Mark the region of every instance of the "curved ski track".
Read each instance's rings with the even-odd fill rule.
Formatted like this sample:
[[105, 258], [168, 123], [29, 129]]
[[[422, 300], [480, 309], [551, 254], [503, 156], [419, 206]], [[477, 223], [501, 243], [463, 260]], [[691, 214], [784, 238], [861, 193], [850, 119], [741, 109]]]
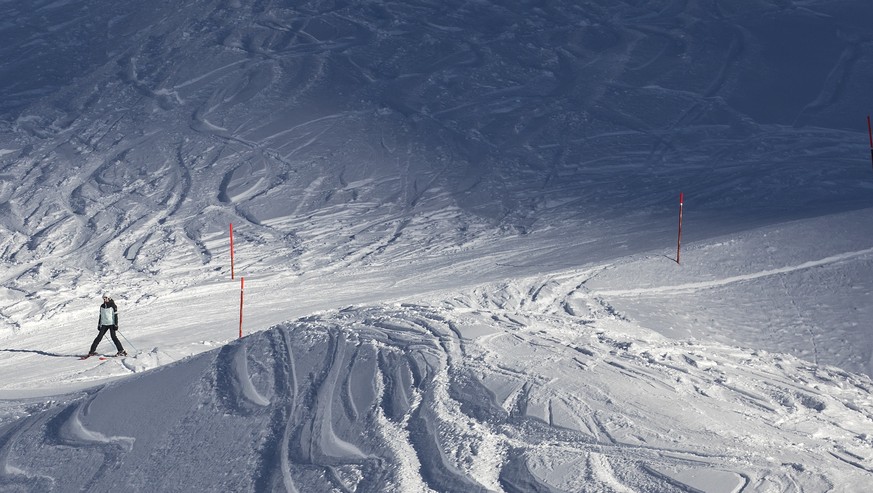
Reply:
[[[713, 345], [670, 341], [605, 312], [592, 297], [581, 303], [577, 281], [549, 279], [543, 283], [497, 285], [472, 291], [431, 307], [421, 304], [348, 309], [287, 324], [171, 366], [96, 391], [12, 422], [0, 431], [0, 485], [57, 489], [62, 477], [66, 488], [101, 491], [122, 481], [133, 491], [233, 490], [238, 491], [592, 491], [693, 492], [683, 474], [716, 474], [724, 484], [753, 491], [764, 484], [861, 484], [873, 471], [873, 446], [864, 430], [872, 423], [873, 385], [868, 379], [787, 357]], [[127, 399], [127, 406], [149, 405], [150, 423], [118, 419], [128, 410], [109, 407]], [[155, 385], [168, 377], [180, 383], [173, 395], [163, 395]], [[188, 469], [221, 470], [222, 474], [189, 475]], [[742, 415], [742, 433], [731, 424]], [[184, 466], [171, 464], [178, 457], [185, 457]], [[581, 316], [567, 313], [569, 302]]]

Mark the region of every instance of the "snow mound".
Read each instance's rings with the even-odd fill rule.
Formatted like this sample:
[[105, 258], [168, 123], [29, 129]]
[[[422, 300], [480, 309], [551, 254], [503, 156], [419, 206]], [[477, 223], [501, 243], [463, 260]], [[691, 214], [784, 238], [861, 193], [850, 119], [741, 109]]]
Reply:
[[507, 290], [531, 286], [493, 285], [433, 305], [413, 304], [350, 308], [285, 324], [186, 360], [100, 388], [17, 419], [2, 427], [2, 484], [8, 488], [53, 488], [103, 490], [125, 483], [131, 491], [462, 491], [690, 491], [730, 492], [796, 484], [813, 491], [824, 484], [839, 485], [842, 491], [862, 491], [873, 470], [873, 381], [832, 367], [819, 367], [793, 357], [707, 343], [673, 341], [606, 312], [595, 310], [580, 316], [553, 309], [578, 291], [552, 297], [526, 298], [526, 309], [496, 309], [490, 300], [508, 300]]

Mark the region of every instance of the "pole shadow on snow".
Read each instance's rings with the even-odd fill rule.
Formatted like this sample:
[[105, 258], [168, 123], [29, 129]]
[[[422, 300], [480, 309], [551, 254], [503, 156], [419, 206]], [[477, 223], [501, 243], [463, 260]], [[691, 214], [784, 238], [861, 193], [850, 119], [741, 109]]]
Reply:
[[82, 355], [74, 354], [62, 354], [49, 352], [45, 351], [28, 349], [0, 349], [0, 352], [21, 353], [32, 353], [44, 356], [63, 358], [79, 357]]

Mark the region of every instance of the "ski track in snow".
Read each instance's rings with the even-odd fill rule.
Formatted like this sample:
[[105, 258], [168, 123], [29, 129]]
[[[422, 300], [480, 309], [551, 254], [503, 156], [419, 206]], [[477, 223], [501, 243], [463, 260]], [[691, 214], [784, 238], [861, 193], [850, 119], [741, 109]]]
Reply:
[[[6, 49], [11, 61], [26, 54], [75, 77], [45, 78], [31, 95], [7, 87], [4, 101], [23, 112], [3, 139], [0, 169], [10, 180], [0, 193], [5, 202], [1, 256], [9, 267], [0, 275], [8, 289], [0, 315], [8, 331], [21, 329], [21, 321], [52, 317], [100, 289], [106, 275], [137, 297], [155, 293], [154, 277], [175, 277], [170, 291], [203, 281], [227, 253], [207, 240], [234, 221], [256, 246], [270, 244], [270, 252], [249, 251], [245, 267], [254, 274], [275, 268], [274, 258], [289, 270], [321, 267], [304, 261], [328, 256], [369, 263], [396, 244], [417, 241], [415, 226], [425, 227], [435, 252], [463, 248], [477, 233], [496, 225], [508, 231], [527, 231], [535, 224], [564, 224], [572, 218], [602, 219], [606, 203], [617, 234], [635, 228], [620, 217], [642, 210], [664, 211], [663, 191], [687, 186], [690, 199], [714, 212], [746, 218], [750, 203], [766, 210], [826, 203], [837, 194], [847, 210], [868, 204], [869, 186], [843, 164], [855, 160], [856, 133], [829, 129], [854, 127], [840, 119], [846, 99], [858, 104], [865, 95], [850, 93], [859, 57], [857, 40], [825, 38], [805, 63], [814, 74], [798, 89], [809, 98], [791, 112], [780, 93], [770, 98], [776, 123], [752, 110], [759, 103], [743, 69], [763, 63], [752, 42], [770, 43], [762, 33], [776, 18], [793, 27], [830, 17], [821, 33], [836, 25], [849, 34], [857, 27], [851, 12], [838, 12], [827, 2], [792, 10], [764, 2], [707, 10], [691, 4], [663, 10], [623, 5], [610, 8], [561, 4], [531, 9], [522, 4], [385, 2], [382, 17], [359, 5], [261, 10], [244, 2], [203, 12], [189, 5], [164, 19], [158, 34], [149, 31], [158, 12], [97, 7], [92, 1], [52, 4], [30, 28], [21, 25], [20, 40]], [[94, 39], [105, 55], [78, 66], [60, 55], [80, 51], [85, 39]], [[193, 41], [190, 26], [204, 19], [225, 27], [220, 37]], [[65, 19], [86, 17], [114, 28], [97, 36], [76, 35], [81, 27]], [[756, 82], [774, 85], [784, 67], [774, 66]], [[4, 4], [5, 18], [30, 18], [26, 9]], [[44, 101], [39, 99], [70, 78], [81, 82]], [[39, 44], [59, 46], [60, 54], [30, 49]], [[441, 216], [446, 207], [457, 207], [457, 214]], [[131, 50], [116, 47], [129, 37]], [[783, 37], [807, 31], [784, 29]], [[823, 124], [797, 128], [807, 120]]]
[[[873, 467], [873, 350], [870, 343], [871, 185], [860, 108], [871, 106], [868, 2], [621, 3], [448, 1], [312, 2], [295, 6], [244, 0], [159, 5], [83, 0], [0, 3], [0, 69], [16, 75], [0, 79], [0, 390], [17, 398], [0, 401], [0, 491], [203, 491], [393, 491], [614, 492], [866, 491]], [[75, 360], [94, 336], [95, 299], [108, 290], [120, 302], [123, 339], [132, 356], [105, 361]], [[674, 240], [673, 200], [680, 190], [687, 196], [686, 249], [680, 267], [662, 250]], [[236, 273], [246, 277], [246, 339], [235, 340], [239, 283], [229, 280], [228, 224], [236, 231]]]
[[[131, 384], [118, 383], [8, 424], [2, 430], [3, 483], [11, 487], [56, 480], [76, 489], [122, 481], [134, 490], [230, 487], [243, 490], [262, 490], [443, 491], [575, 491], [602, 488], [618, 491], [689, 491], [696, 481], [720, 487], [706, 491], [737, 491], [774, 484], [862, 484], [873, 469], [869, 428], [873, 422], [873, 383], [868, 379], [790, 357], [702, 343], [671, 341], [601, 310], [594, 298], [586, 300], [594, 311], [574, 316], [562, 309], [567, 300], [580, 301], [572, 283], [554, 282], [484, 286], [434, 305], [413, 304], [347, 309], [286, 324], [196, 357], [196, 363], [146, 373]], [[179, 397], [153, 401], [149, 412], [165, 422], [156, 436], [146, 423], [128, 420], [112, 403], [125, 394], [148, 400], [171, 377]], [[190, 467], [211, 461], [224, 464], [227, 474], [187, 478], [185, 468], [166, 469], [158, 483], [139, 482], [165, 466], [158, 457], [184, 457]], [[76, 477], [71, 468], [93, 461], [91, 450], [101, 450], [103, 466]], [[734, 430], [734, 414], [743, 416], [745, 431]], [[249, 457], [244, 461], [224, 462], [232, 457]], [[42, 443], [37, 454], [32, 443]]]
[[738, 275], [716, 280], [668, 286], [619, 290], [604, 290], [594, 292], [600, 296], [637, 296], [653, 294], [657, 295], [672, 294], [679, 294], [718, 287], [740, 282], [778, 275], [821, 266], [873, 254], [873, 248], [831, 256], [818, 260], [809, 261], [798, 265], [785, 267], [747, 274]]

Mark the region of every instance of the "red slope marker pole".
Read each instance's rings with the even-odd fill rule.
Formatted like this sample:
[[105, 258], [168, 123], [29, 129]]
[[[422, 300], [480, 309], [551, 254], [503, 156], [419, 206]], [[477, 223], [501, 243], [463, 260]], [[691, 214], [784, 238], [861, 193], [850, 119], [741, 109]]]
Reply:
[[231, 222], [230, 224], [230, 251], [231, 273], [231, 278], [234, 279], [234, 246], [233, 227]]
[[242, 328], [243, 320], [243, 309], [244, 287], [244, 277], [241, 277], [240, 290], [240, 298], [239, 321], [239, 338], [243, 338], [243, 332]]
[[869, 114], [867, 117], [868, 131], [868, 133], [870, 141], [871, 159], [871, 165], [873, 165], [873, 127], [871, 127], [871, 118]]
[[684, 199], [684, 193], [680, 192], [680, 197], [679, 220], [678, 230], [677, 249], [676, 262], [680, 264], [680, 250], [681, 246], [682, 226], [683, 215]]

